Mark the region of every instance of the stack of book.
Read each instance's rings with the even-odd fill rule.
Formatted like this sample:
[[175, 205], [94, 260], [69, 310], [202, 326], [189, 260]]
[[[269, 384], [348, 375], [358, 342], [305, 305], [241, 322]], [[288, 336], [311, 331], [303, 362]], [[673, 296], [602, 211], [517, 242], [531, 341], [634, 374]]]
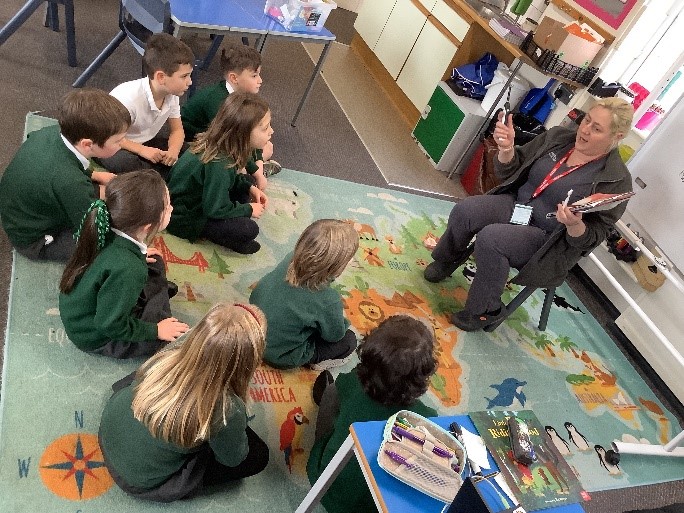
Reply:
[[519, 46], [523, 41], [527, 35], [527, 32], [523, 31], [521, 27], [510, 21], [505, 19], [493, 18], [489, 20], [489, 25], [500, 37], [514, 45]]

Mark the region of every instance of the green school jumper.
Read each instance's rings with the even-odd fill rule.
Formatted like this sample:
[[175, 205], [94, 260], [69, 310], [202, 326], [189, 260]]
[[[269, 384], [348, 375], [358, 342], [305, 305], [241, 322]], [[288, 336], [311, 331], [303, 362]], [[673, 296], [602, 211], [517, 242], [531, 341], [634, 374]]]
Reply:
[[[210, 123], [215, 117], [224, 101], [228, 98], [229, 93], [226, 87], [226, 81], [223, 80], [198, 91], [190, 98], [185, 103], [181, 108], [181, 118], [184, 130], [186, 141], [191, 142], [197, 134], [206, 131]], [[249, 174], [253, 174], [257, 169], [253, 161], [263, 160], [262, 150], [254, 150], [252, 158], [248, 164], [246, 169]]]
[[[99, 430], [100, 443], [108, 465], [129, 485], [147, 490], [156, 488], [181, 469], [192, 454], [200, 451], [201, 445], [191, 448], [184, 448], [172, 443], [153, 437], [147, 428], [133, 416], [132, 404], [134, 389], [138, 382], [132, 384], [116, 392], [108, 401], [104, 409]], [[218, 462], [226, 466], [235, 467], [245, 459], [249, 451], [246, 429], [247, 425], [246, 409], [244, 403], [239, 397], [232, 395], [230, 411], [226, 413], [226, 425], [223, 424], [222, 416], [217, 413], [211, 436], [208, 442]]]
[[218, 112], [222, 104], [229, 95], [226, 85], [226, 81], [222, 80], [200, 90], [187, 100], [181, 109], [181, 117], [186, 140], [191, 142], [197, 134], [205, 131]]
[[105, 246], [82, 276], [78, 278], [73, 289], [67, 294], [60, 294], [59, 301], [60, 315], [66, 332], [71, 341], [82, 351], [92, 351], [101, 347], [111, 340], [118, 340], [140, 342], [157, 340], [157, 327], [155, 323], [145, 322], [133, 317], [131, 313], [148, 278], [148, 269], [145, 256], [133, 242], [110, 232]]
[[312, 290], [302, 287], [293, 287], [284, 280], [292, 255], [290, 254], [272, 271], [261, 279], [251, 293], [250, 302], [263, 310], [269, 325], [274, 328], [267, 330], [266, 347], [263, 360], [279, 368], [292, 368], [308, 363], [313, 356], [315, 344], [311, 336], [316, 335], [327, 341], [336, 342], [343, 338], [350, 324], [344, 315], [344, 307], [339, 292], [329, 286], [319, 290]]
[[24, 248], [34, 243], [48, 234], [57, 234], [66, 229], [76, 230], [89, 206], [95, 198], [94, 188], [90, 177], [92, 172], [84, 170], [80, 161], [65, 145], [60, 135], [59, 126], [51, 126], [32, 133], [19, 149], [5, 171], [0, 182], [0, 215], [3, 227], [13, 245], [18, 248]]
[[[335, 381], [340, 408], [332, 433], [316, 442], [312, 448], [307, 464], [307, 474], [311, 485], [315, 482], [324, 470], [349, 434], [349, 426], [355, 422], [375, 421], [386, 420], [400, 410], [405, 409], [426, 417], [438, 416], [436, 410], [426, 406], [420, 400], [407, 407], [396, 407], [385, 406], [371, 399], [364, 391], [357, 375], [357, 369], [340, 374]], [[352, 458], [335, 480], [321, 501], [328, 513], [369, 512], [376, 510], [373, 499], [356, 458]]]
[[235, 167], [226, 167], [228, 162], [226, 158], [216, 159], [206, 164], [201, 162], [199, 155], [186, 151], [172, 168], [168, 183], [173, 210], [167, 231], [174, 235], [194, 242], [200, 235], [208, 219], [225, 219], [239, 217], [251, 217], [252, 205], [231, 201], [229, 192], [248, 192], [252, 184], [247, 175], [237, 173]]

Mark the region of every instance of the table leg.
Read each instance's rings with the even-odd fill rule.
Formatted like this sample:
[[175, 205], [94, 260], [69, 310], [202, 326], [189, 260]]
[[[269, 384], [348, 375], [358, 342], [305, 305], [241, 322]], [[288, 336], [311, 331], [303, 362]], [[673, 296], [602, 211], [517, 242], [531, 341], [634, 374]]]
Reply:
[[68, 65], [71, 67], [77, 67], [76, 46], [75, 35], [74, 6], [72, 0], [64, 0], [65, 12], [65, 25], [67, 44], [67, 49]]
[[291, 122], [291, 126], [296, 127], [296, 122], [302, 109], [304, 105], [307, 100], [314, 83], [321, 69], [333, 41], [327, 41], [312, 74], [306, 89], [302, 97], [296, 112]]
[[349, 461], [353, 454], [354, 442], [352, 436], [348, 435], [344, 442], [306, 496], [294, 513], [308, 513], [312, 511], [333, 482]]
[[45, 0], [29, 0], [2, 28], [0, 31], [0, 45], [2, 45], [36, 10], [43, 2]]
[[76, 80], [72, 85], [72, 87], [78, 88], [83, 86], [87, 81], [104, 62], [126, 38], [126, 35], [124, 31], [120, 31], [117, 35]]

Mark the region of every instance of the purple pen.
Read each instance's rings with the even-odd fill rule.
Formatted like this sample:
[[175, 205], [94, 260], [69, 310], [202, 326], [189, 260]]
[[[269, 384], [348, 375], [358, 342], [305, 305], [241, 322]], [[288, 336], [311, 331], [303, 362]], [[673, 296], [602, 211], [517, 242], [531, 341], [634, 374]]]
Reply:
[[[418, 443], [422, 445], [422, 444], [426, 443], [424, 439], [396, 425], [392, 429], [393, 433], [409, 439]], [[448, 458], [453, 457], [453, 453], [447, 450], [442, 448], [435, 445], [432, 450], [433, 453], [441, 457]]]
[[396, 453], [396, 452], [385, 449], [384, 452], [393, 460], [405, 466], [414, 473], [431, 482], [444, 486], [448, 486], [450, 483], [443, 478], [416, 464], [409, 463], [404, 457]]

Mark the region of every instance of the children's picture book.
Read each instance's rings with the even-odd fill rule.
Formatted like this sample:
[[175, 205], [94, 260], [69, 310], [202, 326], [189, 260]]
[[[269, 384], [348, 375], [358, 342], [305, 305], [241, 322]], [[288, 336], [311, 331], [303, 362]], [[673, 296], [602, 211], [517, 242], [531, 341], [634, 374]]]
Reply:
[[[577, 477], [569, 465], [553, 444], [543, 426], [531, 410], [509, 411], [495, 411], [471, 412], [469, 415], [488, 449], [491, 453], [507, 483], [521, 505], [529, 512], [562, 505], [580, 502], [588, 498], [588, 494], [583, 490]], [[528, 467], [514, 459], [508, 427], [509, 417], [514, 417], [526, 424], [535, 459]]]
[[[635, 192], [632, 191], [623, 193], [617, 194], [596, 193], [575, 202], [569, 206], [570, 210], [575, 213], [585, 213], [612, 209], [618, 204], [627, 200], [635, 194]], [[551, 212], [546, 215], [547, 218], [555, 218], [557, 213]]]

